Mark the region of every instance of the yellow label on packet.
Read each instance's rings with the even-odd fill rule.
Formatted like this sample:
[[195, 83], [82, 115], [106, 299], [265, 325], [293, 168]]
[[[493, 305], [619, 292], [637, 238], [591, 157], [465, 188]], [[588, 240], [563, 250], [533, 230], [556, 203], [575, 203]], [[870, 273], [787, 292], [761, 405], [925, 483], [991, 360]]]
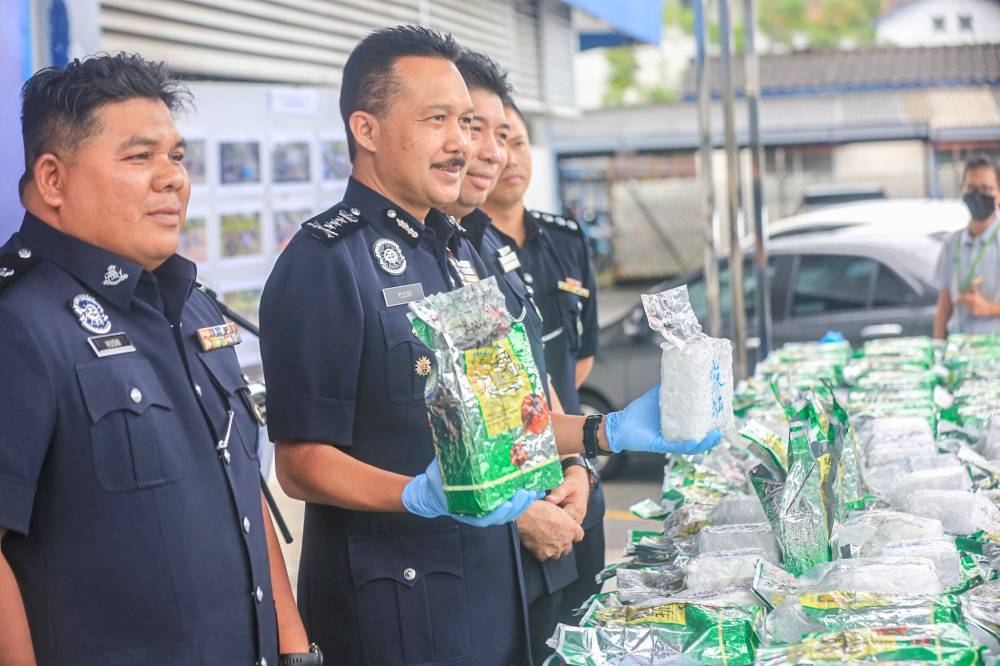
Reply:
[[686, 625], [686, 605], [682, 603], [672, 603], [639, 609], [629, 609], [625, 623], [627, 625], [661, 624]]
[[524, 397], [532, 392], [530, 381], [522, 366], [517, 360], [510, 343], [506, 338], [489, 347], [482, 347], [466, 350], [464, 354], [466, 372], [481, 409], [488, 437], [493, 437], [510, 430], [518, 429], [523, 426], [521, 408]]
[[896, 638], [890, 634], [877, 632], [867, 628], [842, 631], [804, 639], [800, 644], [789, 647], [789, 656], [791, 663], [797, 663], [817, 661], [829, 662], [832, 654], [845, 659], [859, 660], [895, 650], [898, 644]]
[[830, 591], [824, 592], [803, 594], [798, 597], [799, 603], [804, 607], [825, 610], [856, 609], [885, 606], [891, 604], [891, 599], [885, 595], [875, 593], [846, 591]]

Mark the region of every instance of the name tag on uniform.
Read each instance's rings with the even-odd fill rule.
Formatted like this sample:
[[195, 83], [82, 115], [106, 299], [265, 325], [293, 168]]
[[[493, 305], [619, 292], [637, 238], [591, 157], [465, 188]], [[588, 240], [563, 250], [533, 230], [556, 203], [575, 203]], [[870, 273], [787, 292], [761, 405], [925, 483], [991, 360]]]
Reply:
[[393, 306], [400, 305], [416, 301], [424, 298], [424, 291], [421, 283], [413, 283], [401, 286], [384, 288], [383, 290], [384, 299], [387, 306]]
[[226, 347], [234, 346], [241, 342], [241, 337], [236, 324], [230, 323], [197, 329], [196, 334], [203, 351], [209, 351]]
[[117, 332], [103, 335], [92, 336], [87, 339], [88, 343], [98, 357], [104, 357], [137, 351], [124, 332]]
[[498, 249], [498, 260], [501, 270], [505, 273], [509, 273], [521, 267], [521, 263], [517, 254], [512, 249], [510, 246], [506, 245]]
[[455, 268], [458, 273], [463, 285], [468, 285], [479, 282], [480, 278], [471, 261], [454, 259], [453, 260]]
[[567, 277], [563, 280], [558, 281], [557, 285], [559, 290], [574, 294], [583, 298], [588, 298], [590, 295], [590, 290], [582, 286], [581, 282], [575, 279]]

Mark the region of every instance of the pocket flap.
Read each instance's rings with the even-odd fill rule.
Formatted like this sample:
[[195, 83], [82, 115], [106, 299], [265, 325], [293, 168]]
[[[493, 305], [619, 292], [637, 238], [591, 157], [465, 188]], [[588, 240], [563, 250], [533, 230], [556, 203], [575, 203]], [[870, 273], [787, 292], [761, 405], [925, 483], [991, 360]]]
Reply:
[[411, 588], [426, 575], [436, 573], [450, 574], [459, 578], [463, 577], [460, 531], [458, 526], [454, 525], [415, 532], [349, 536], [348, 546], [351, 569], [355, 590], [376, 579], [389, 579]]
[[416, 335], [413, 325], [409, 318], [409, 308], [405, 306], [397, 306], [381, 310], [380, 316], [387, 349], [390, 350], [400, 343], [408, 342], [422, 346], [425, 346]]
[[83, 396], [92, 423], [97, 423], [101, 418], [114, 411], [127, 410], [137, 414], [143, 414], [151, 404], [172, 409], [172, 404], [148, 359], [126, 355], [128, 357], [111, 357], [76, 366], [76, 371]]
[[228, 394], [232, 394], [247, 387], [247, 384], [243, 378], [234, 350], [230, 349], [222, 349], [205, 352], [198, 352], [199, 359], [206, 368], [220, 390]]

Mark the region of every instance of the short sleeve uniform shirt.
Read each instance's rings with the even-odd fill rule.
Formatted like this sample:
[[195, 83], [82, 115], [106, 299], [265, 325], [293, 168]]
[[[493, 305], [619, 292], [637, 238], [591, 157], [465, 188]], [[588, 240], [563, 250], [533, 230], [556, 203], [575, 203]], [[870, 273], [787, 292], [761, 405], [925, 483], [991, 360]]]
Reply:
[[28, 214], [19, 232], [0, 251], [0, 364], [5, 368], [0, 387], [0, 526], [9, 531], [2, 547], [20, 585], [39, 664], [64, 666], [238, 664], [277, 663], [276, 623], [262, 519], [256, 422], [245, 394], [246, 386], [231, 345], [204, 351], [198, 331], [225, 324], [216, 307], [195, 285], [195, 265], [176, 255], [152, 272], [103, 250], [66, 235]]
[[[1000, 302], [1000, 236], [997, 218], [992, 225], [974, 239], [965, 228], [946, 237], [935, 271], [934, 285], [940, 289], [949, 289], [953, 304], [968, 282], [980, 277], [979, 290], [986, 299]], [[956, 304], [949, 326], [949, 331], [970, 334], [1000, 332], [1000, 317], [979, 317], [970, 315], [960, 306]], [[976, 265], [976, 260], [981, 254], [981, 258]]]

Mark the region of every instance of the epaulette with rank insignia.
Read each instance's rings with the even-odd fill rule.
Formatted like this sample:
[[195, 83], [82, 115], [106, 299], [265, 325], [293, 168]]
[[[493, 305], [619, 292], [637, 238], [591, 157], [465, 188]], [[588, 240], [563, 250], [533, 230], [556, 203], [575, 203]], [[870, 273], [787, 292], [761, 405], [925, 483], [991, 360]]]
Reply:
[[364, 224], [360, 218], [360, 211], [356, 208], [349, 207], [342, 202], [325, 211], [301, 224], [312, 236], [330, 245], [340, 240], [344, 237], [362, 228]]
[[538, 211], [529, 211], [529, 214], [533, 219], [547, 227], [574, 234], [584, 237], [584, 232], [581, 225], [571, 218], [559, 215], [555, 215]]
[[35, 255], [28, 248], [23, 248], [18, 251], [0, 255], [0, 293], [2, 293], [24, 275], [40, 263], [41, 259]]

